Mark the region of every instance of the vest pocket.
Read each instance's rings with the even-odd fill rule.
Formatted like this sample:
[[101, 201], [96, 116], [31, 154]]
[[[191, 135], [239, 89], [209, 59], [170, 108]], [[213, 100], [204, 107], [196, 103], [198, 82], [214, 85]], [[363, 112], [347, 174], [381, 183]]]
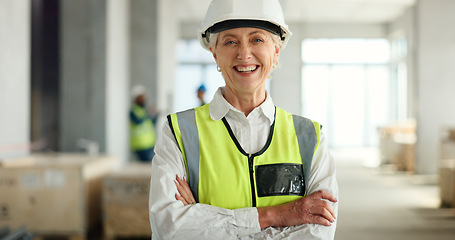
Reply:
[[274, 196], [285, 195], [298, 195], [303, 196], [305, 192], [305, 188], [303, 168], [302, 164], [285, 164], [276, 164], [264, 165], [256, 166], [255, 172], [256, 178], [257, 191], [258, 197]]

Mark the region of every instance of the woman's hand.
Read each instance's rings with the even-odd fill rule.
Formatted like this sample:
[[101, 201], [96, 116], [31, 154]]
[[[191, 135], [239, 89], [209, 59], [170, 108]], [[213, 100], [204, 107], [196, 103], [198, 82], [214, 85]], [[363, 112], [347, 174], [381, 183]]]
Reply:
[[184, 205], [185, 206], [191, 204], [195, 204], [196, 202], [194, 198], [190, 188], [186, 180], [184, 179], [182, 179], [177, 176], [176, 175], [176, 180], [174, 180], [176, 186], [179, 193], [176, 193], [175, 196], [176, 200], [182, 201]]
[[317, 224], [326, 226], [330, 226], [335, 221], [336, 217], [334, 210], [328, 202], [337, 202], [337, 199], [331, 194], [326, 191], [321, 190], [321, 191], [316, 192], [292, 202], [285, 204], [276, 206], [262, 207], [258, 208], [259, 222], [262, 230], [270, 226], [279, 227], [284, 227], [305, 224]]

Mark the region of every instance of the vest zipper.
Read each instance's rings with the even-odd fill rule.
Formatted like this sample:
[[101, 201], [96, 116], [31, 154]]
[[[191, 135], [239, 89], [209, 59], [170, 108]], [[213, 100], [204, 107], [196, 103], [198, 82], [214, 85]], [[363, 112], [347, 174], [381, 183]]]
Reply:
[[251, 189], [252, 197], [252, 207], [256, 207], [256, 194], [254, 180], [254, 157], [252, 157], [252, 154], [249, 154], [248, 157], [249, 166], [250, 178]]

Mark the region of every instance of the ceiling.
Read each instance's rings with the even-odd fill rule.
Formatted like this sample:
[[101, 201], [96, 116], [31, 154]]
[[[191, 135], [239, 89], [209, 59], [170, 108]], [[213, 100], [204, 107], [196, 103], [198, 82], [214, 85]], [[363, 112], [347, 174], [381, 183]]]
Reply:
[[[342, 23], [373, 23], [377, 24], [390, 22], [394, 20], [415, 4], [416, 0], [279, 0], [282, 6], [285, 16], [287, 22], [310, 22], [325, 23], [329, 22]], [[201, 22], [211, 1], [212, 0], [177, 0], [179, 3], [179, 16], [182, 21], [194, 21]]]

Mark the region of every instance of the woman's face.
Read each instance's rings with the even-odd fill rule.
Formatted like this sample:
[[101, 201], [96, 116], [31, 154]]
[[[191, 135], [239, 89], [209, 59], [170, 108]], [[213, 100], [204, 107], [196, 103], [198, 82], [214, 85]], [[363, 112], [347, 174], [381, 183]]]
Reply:
[[272, 34], [264, 30], [255, 28], [236, 28], [234, 29], [226, 30], [219, 33], [215, 49], [210, 48], [214, 57], [224, 77], [227, 88], [239, 93], [247, 93], [254, 92], [260, 89], [265, 89], [265, 82], [269, 75], [274, 64], [278, 59], [280, 49], [278, 44], [274, 40]]

